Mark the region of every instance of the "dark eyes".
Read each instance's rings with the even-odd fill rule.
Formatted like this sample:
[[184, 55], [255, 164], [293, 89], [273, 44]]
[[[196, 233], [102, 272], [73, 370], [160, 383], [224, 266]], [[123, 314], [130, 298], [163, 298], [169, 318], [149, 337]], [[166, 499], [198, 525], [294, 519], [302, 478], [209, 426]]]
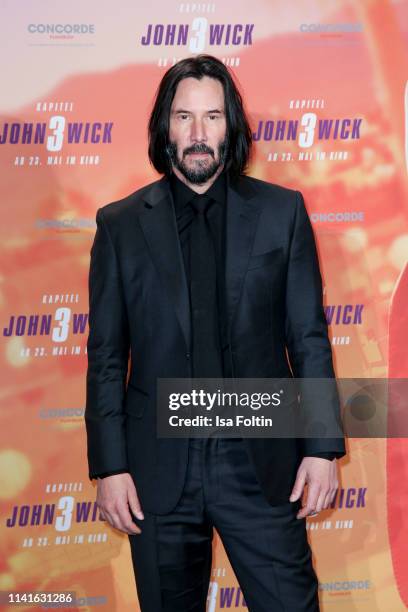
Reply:
[[[184, 121], [190, 118], [190, 115], [186, 114], [178, 114], [178, 117], [179, 119]], [[210, 114], [209, 116], [208, 114], [208, 119], [212, 120], [210, 121], [220, 118], [220, 115], [218, 114]]]

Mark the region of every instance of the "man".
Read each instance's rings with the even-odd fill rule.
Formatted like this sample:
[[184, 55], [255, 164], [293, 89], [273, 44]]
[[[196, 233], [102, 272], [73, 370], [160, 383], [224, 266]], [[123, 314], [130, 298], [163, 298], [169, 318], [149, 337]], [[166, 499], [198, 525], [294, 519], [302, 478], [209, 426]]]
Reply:
[[[211, 569], [211, 538], [216, 526], [251, 612], [294, 611], [318, 611], [317, 582], [306, 537], [305, 516], [328, 507], [338, 488], [336, 458], [344, 455], [344, 439], [241, 439], [169, 439], [156, 436], [156, 383], [159, 378], [219, 377], [248, 378], [334, 378], [332, 356], [322, 304], [322, 286], [312, 229], [300, 193], [245, 176], [251, 143], [251, 133], [240, 95], [225, 65], [211, 56], [201, 55], [180, 61], [166, 72], [159, 87], [149, 124], [149, 158], [163, 178], [96, 212], [97, 230], [91, 252], [89, 283], [90, 294], [86, 420], [90, 478], [98, 478], [97, 501], [103, 517], [114, 527], [129, 535], [139, 600], [143, 612], [204, 611]], [[326, 407], [335, 417], [338, 406], [333, 402]], [[309, 489], [302, 508], [301, 496], [306, 483]], [[129, 350], [131, 355], [127, 386]]]

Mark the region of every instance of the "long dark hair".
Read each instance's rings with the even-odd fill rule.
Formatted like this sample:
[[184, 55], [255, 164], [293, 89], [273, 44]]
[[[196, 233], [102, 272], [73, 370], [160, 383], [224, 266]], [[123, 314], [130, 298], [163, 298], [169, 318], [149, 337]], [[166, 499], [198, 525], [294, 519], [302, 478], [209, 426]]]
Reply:
[[148, 127], [149, 146], [148, 151], [149, 159], [156, 170], [161, 174], [170, 175], [172, 170], [170, 158], [167, 152], [169, 127], [170, 109], [178, 84], [182, 79], [190, 77], [201, 79], [204, 75], [219, 80], [223, 86], [224, 94], [227, 129], [228, 151], [226, 162], [226, 168], [234, 175], [243, 174], [248, 164], [252, 142], [252, 134], [246, 114], [244, 110], [242, 98], [230, 73], [224, 64], [215, 57], [205, 54], [201, 54], [194, 57], [183, 59], [170, 68], [164, 75], [157, 90], [154, 105], [150, 117]]

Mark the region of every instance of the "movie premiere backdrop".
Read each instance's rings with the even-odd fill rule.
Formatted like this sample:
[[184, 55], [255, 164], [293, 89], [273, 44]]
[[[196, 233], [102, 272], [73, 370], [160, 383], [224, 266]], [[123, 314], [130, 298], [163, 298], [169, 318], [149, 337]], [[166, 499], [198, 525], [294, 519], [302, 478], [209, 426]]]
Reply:
[[[0, 465], [1, 533], [0, 591], [75, 591], [73, 610], [138, 611], [128, 538], [101, 520], [95, 503], [96, 487], [88, 478], [84, 421], [89, 257], [94, 234], [96, 209], [158, 178], [147, 160], [147, 122], [156, 88], [165, 71], [181, 58], [203, 52], [212, 53], [230, 67], [243, 91], [255, 140], [250, 175], [303, 191], [317, 240], [324, 285], [324, 303], [338, 376], [382, 379], [403, 377], [407, 374], [408, 220], [407, 144], [408, 2], [395, 0], [270, 0], [201, 2], [76, 0], [2, 1], [2, 21], [0, 153], [1, 157], [1, 358]], [[396, 612], [408, 609], [408, 440], [377, 438], [348, 439], [348, 456], [341, 461], [341, 483], [332, 508], [306, 520], [319, 580], [322, 611]], [[216, 536], [207, 611], [248, 609], [220, 541]], [[9, 611], [21, 608], [3, 603], [2, 609]]]

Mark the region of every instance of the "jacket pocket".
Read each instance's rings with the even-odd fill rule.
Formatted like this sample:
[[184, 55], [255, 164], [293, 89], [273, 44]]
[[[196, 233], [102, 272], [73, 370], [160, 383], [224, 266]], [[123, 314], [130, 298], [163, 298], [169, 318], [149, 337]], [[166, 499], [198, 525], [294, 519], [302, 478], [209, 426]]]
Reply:
[[283, 247], [278, 247], [269, 251], [260, 254], [252, 255], [249, 260], [248, 269], [249, 270], [264, 266], [277, 261], [283, 253]]

